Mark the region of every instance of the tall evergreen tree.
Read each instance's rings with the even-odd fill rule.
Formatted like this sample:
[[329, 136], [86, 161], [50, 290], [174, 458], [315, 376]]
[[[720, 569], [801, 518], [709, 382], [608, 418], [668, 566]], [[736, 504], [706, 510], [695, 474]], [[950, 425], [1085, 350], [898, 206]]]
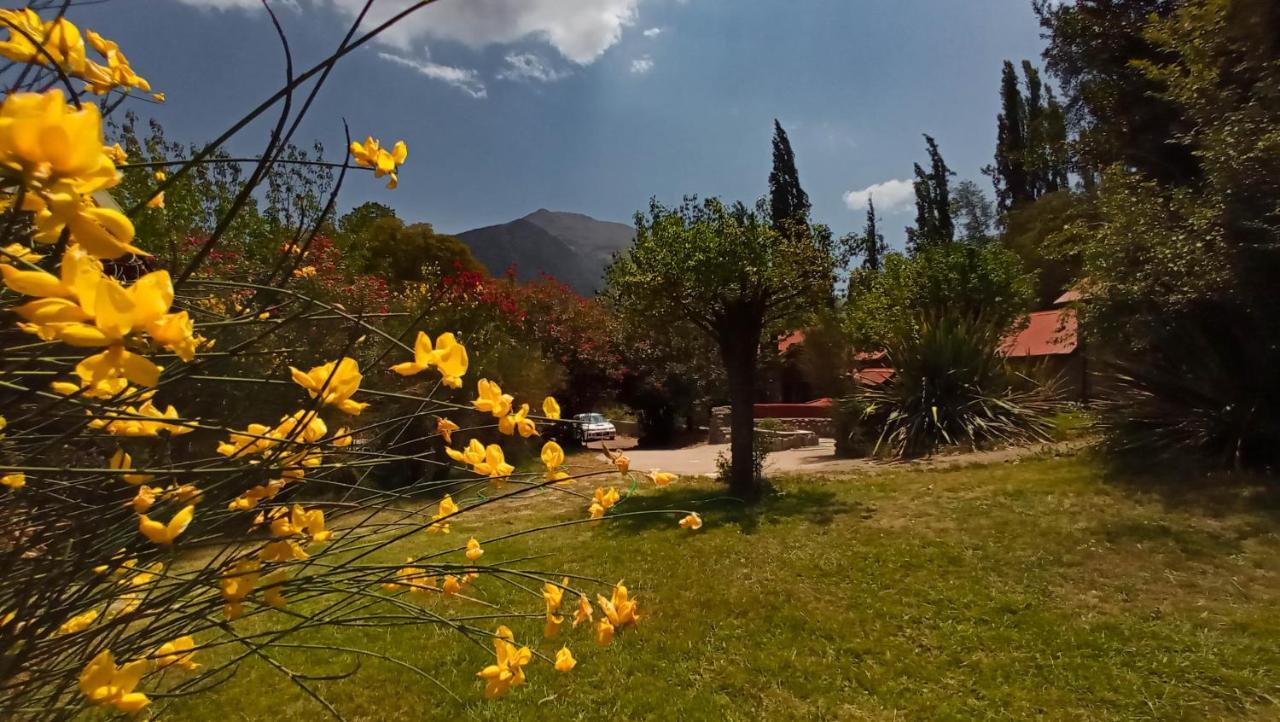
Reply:
[[776, 118], [772, 143], [773, 163], [769, 178], [771, 220], [775, 231], [784, 232], [790, 223], [793, 228], [800, 228], [807, 224], [811, 207], [810, 200], [800, 184], [795, 163], [795, 156], [787, 135]]
[[867, 270], [878, 271], [882, 268], [883, 257], [887, 250], [887, 245], [882, 234], [878, 232], [877, 221], [873, 198], [869, 196], [865, 227], [860, 240], [858, 251], [862, 258], [862, 267]]
[[993, 179], [999, 210], [1003, 212], [1024, 201], [1032, 199], [1025, 163], [1026, 150], [1024, 102], [1015, 68], [1011, 61], [1006, 60], [1003, 65], [1000, 89], [1002, 111], [998, 115], [997, 143], [994, 166], [986, 169]]
[[954, 238], [954, 225], [951, 212], [949, 177], [955, 174], [945, 164], [934, 138], [925, 133], [929, 163], [929, 171], [914, 163], [915, 188], [917, 212], [915, 228], [907, 228], [908, 250], [913, 253], [930, 246], [950, 244]]
[[951, 199], [951, 210], [954, 221], [958, 224], [959, 236], [962, 240], [973, 243], [982, 243], [991, 240], [991, 231], [995, 221], [995, 215], [991, 203], [978, 185], [970, 180], [964, 180], [957, 185]]
[[1066, 122], [1063, 110], [1050, 88], [1043, 83], [1038, 69], [1029, 61], [1022, 61], [1022, 84], [1012, 62], [1004, 61], [1000, 91], [1002, 109], [997, 119], [997, 144], [994, 164], [983, 171], [992, 177], [999, 212], [1003, 215], [1015, 207], [1066, 187], [1068, 183], [1068, 156]]

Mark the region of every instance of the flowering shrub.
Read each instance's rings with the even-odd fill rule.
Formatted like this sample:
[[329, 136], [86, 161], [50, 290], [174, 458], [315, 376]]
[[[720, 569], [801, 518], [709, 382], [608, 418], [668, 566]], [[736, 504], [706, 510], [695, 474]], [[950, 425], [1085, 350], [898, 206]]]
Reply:
[[[380, 314], [377, 288], [353, 303], [344, 288], [328, 288], [331, 247], [317, 233], [332, 207], [287, 229], [278, 256], [244, 259], [222, 242], [236, 215], [275, 166], [291, 163], [286, 137], [272, 140], [208, 232], [155, 256], [135, 219], [165, 213], [165, 193], [207, 163], [231, 162], [212, 145], [184, 157], [133, 165], [129, 150], [103, 142], [102, 113], [150, 89], [115, 44], [57, 14], [4, 10], [0, 18], [9, 31], [0, 48], [21, 81], [0, 103], [0, 192], [4, 197], [0, 303], [0, 517], [6, 530], [0, 549], [0, 718], [68, 718], [89, 706], [123, 713], [154, 712], [173, 697], [200, 693], [234, 675], [242, 659], [259, 658], [320, 700], [307, 677], [276, 662], [275, 650], [305, 648], [296, 635], [329, 625], [434, 624], [493, 641], [495, 660], [476, 664], [485, 695], [496, 697], [522, 685], [537, 665], [567, 673], [577, 663], [566, 643], [554, 654], [534, 651], [527, 632], [512, 632], [530, 612], [505, 612], [484, 602], [490, 584], [517, 578], [544, 621], [543, 637], [559, 637], [568, 614], [603, 646], [642, 619], [626, 586], [540, 571], [486, 558], [485, 539], [421, 550], [401, 564], [376, 563], [377, 550], [443, 535], [468, 512], [541, 489], [582, 497], [580, 524], [617, 514], [617, 488], [601, 487], [590, 499], [564, 484], [574, 478], [556, 442], [542, 444], [542, 471], [518, 474], [499, 443], [486, 443], [449, 417], [469, 408], [499, 437], [534, 439], [561, 413], [556, 399], [518, 400], [488, 378], [478, 378], [476, 399], [449, 399], [477, 375], [471, 356], [482, 340], [441, 330], [406, 343], [366, 316]], [[446, 451], [431, 464], [456, 466], [468, 480], [425, 512], [361, 482], [377, 468], [405, 457], [394, 452], [407, 429], [426, 418]], [[388, 151], [371, 138], [352, 145], [341, 172], [365, 168], [395, 184], [408, 150], [399, 142]], [[430, 607], [441, 596], [475, 604], [479, 614]], [[125, 172], [150, 188], [113, 198]], [[558, 319], [547, 340], [587, 330]], [[702, 519], [682, 511], [679, 527], [697, 529]], [[615, 474], [631, 474], [626, 456], [614, 455]], [[315, 74], [301, 71], [277, 101]], [[528, 312], [516, 322], [537, 327], [540, 317]], [[654, 472], [650, 480], [663, 487], [674, 477]], [[413, 491], [444, 491], [420, 480]], [[415, 660], [402, 668], [427, 677]]]

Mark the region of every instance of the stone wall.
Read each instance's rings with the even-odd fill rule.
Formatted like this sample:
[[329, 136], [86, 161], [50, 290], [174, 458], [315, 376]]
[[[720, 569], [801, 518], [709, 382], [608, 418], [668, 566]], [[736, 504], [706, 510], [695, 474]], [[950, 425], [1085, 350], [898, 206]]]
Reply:
[[[755, 428], [756, 435], [765, 440], [765, 445], [772, 451], [818, 445], [819, 436], [833, 437], [833, 425], [831, 419], [813, 418], [797, 418], [793, 419], [776, 419], [785, 429], [781, 431]], [[712, 408], [710, 423], [708, 429], [708, 443], [713, 444], [729, 443], [731, 439], [731, 415], [729, 406], [721, 406]]]

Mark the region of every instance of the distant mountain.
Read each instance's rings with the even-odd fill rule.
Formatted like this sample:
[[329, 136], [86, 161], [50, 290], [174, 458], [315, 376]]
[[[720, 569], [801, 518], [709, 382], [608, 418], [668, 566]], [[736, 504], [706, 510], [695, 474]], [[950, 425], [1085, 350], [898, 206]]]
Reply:
[[603, 287], [603, 272], [615, 252], [629, 247], [634, 237], [634, 228], [624, 224], [601, 221], [582, 214], [551, 211], [540, 209], [524, 217], [507, 223], [470, 230], [456, 235], [493, 274], [500, 275], [514, 263], [519, 280], [537, 279], [544, 272], [586, 295], [594, 294]]

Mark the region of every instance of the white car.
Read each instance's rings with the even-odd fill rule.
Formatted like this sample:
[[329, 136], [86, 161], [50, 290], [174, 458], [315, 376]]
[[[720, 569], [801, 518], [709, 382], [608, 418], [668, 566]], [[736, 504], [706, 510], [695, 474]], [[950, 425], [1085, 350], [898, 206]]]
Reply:
[[607, 440], [615, 440], [617, 432], [615, 426], [606, 419], [601, 413], [586, 413], [573, 416], [575, 424], [575, 433], [579, 441], [584, 444], [592, 441]]

